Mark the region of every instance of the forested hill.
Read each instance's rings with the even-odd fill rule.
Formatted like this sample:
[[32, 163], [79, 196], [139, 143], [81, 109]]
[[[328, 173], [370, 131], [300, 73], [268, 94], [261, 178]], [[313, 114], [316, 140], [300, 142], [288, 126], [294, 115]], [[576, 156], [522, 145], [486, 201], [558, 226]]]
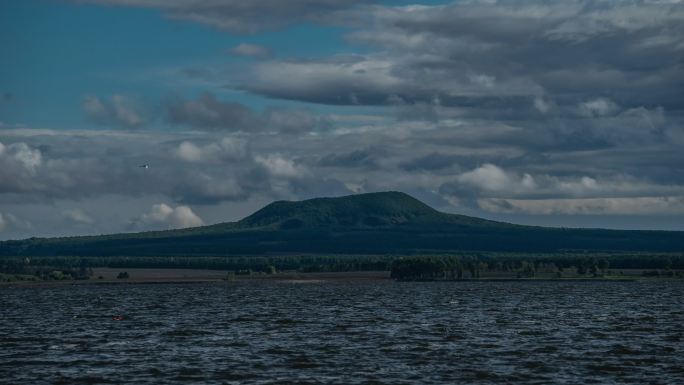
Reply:
[[296, 202], [277, 201], [239, 221], [179, 230], [64, 238], [33, 238], [25, 240], [0, 242], [0, 255], [147, 256], [181, 256], [266, 255], [299, 253], [307, 254], [402, 254], [477, 251], [549, 252], [570, 251], [655, 251], [684, 252], [684, 232], [662, 231], [625, 231], [594, 229], [565, 229], [523, 226], [440, 212], [406, 194], [399, 192], [382, 192], [334, 198], [319, 198]]

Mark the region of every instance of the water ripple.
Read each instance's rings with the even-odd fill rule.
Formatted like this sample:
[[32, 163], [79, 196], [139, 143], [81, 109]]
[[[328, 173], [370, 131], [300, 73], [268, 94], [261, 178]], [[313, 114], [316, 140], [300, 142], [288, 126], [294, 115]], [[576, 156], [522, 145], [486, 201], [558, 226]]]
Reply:
[[311, 384], [512, 384], [581, 384], [684, 384], [684, 282], [471, 282], [401, 283], [382, 281], [359, 283], [310, 282], [306, 285], [269, 282], [179, 285], [146, 285], [0, 288], [2, 308], [0, 327], [0, 382], [15, 384], [67, 383], [88, 384], [104, 383]]

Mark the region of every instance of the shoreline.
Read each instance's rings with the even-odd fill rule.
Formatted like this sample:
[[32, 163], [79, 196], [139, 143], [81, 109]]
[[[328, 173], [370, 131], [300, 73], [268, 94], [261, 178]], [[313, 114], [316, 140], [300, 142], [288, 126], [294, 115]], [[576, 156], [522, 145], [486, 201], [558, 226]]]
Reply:
[[[223, 283], [223, 284], [252, 282], [293, 283], [370, 282], [374, 281], [395, 282], [509, 282], [628, 282], [681, 281], [681, 279], [666, 277], [620, 276], [596, 277], [563, 277], [559, 278], [543, 277], [518, 278], [512, 277], [491, 277], [469, 278], [454, 280], [441, 279], [427, 280], [395, 280], [391, 278], [389, 271], [318, 272], [304, 272], [288, 271], [270, 274], [235, 275], [228, 271], [214, 270], [188, 269], [96, 268], [92, 277], [87, 280], [22, 281], [0, 282], [0, 287], [39, 287], [72, 286], [125, 285], [190, 284]], [[128, 272], [130, 277], [126, 279], [117, 279], [116, 276], [123, 271]]]
[[[232, 271], [191, 269], [144, 269], [132, 268], [128, 269], [96, 268], [92, 278], [85, 280], [33, 280], [5, 282], [0, 282], [0, 287], [17, 286], [27, 287], [48, 286], [65, 286], [129, 285], [146, 284], [184, 284], [217, 283], [264, 282], [297, 283], [339, 282], [358, 281], [390, 281], [390, 271], [329, 272], [282, 272], [271, 274], [233, 275]], [[130, 277], [125, 279], [117, 279], [116, 275], [123, 271], [128, 272]], [[100, 275], [103, 279], [97, 279]]]

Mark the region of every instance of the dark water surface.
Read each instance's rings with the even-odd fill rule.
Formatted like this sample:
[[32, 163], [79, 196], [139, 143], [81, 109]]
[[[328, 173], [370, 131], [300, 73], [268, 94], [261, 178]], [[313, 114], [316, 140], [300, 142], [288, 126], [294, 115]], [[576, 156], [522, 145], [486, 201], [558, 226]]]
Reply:
[[[269, 383], [410, 384], [493, 383], [558, 384], [684, 384], [684, 282], [482, 282], [404, 283], [380, 281], [299, 283], [255, 282], [218, 284], [77, 286], [0, 288], [0, 382], [11, 384], [71, 383], [161, 383], [264, 384]], [[111, 319], [120, 314], [124, 320]]]

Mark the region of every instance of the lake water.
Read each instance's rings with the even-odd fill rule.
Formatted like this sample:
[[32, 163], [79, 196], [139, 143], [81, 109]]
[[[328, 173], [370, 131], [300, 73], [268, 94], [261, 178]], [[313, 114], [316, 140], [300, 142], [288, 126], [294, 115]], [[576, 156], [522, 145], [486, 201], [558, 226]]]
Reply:
[[216, 284], [97, 285], [44, 287], [0, 287], [0, 383], [14, 384], [105, 383], [315, 384], [320, 383], [343, 384], [550, 384], [684, 384], [684, 282], [474, 282], [406, 283], [376, 281], [372, 282], [324, 282], [312, 283], [244, 282]]

